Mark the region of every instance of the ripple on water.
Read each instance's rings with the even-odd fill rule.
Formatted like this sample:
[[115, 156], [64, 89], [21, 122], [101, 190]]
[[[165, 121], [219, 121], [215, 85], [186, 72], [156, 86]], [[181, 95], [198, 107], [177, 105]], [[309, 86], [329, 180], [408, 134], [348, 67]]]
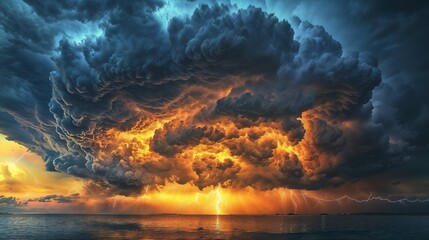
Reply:
[[0, 220], [0, 239], [256, 239], [394, 239], [425, 239], [429, 234], [429, 216], [341, 216], [337, 215], [319, 216], [274, 216], [270, 215], [262, 216], [225, 216], [175, 215], [129, 216], [119, 215], [1, 215]]

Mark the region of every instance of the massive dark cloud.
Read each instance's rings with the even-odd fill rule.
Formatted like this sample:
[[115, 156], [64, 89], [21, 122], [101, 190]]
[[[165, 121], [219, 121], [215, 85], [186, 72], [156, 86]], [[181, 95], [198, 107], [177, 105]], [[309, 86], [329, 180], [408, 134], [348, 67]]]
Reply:
[[[384, 83], [377, 58], [368, 52], [348, 52], [322, 27], [293, 16], [288, 22], [253, 6], [241, 9], [228, 5], [199, 5], [191, 14], [174, 17], [166, 24], [158, 13], [167, 7], [160, 1], [63, 1], [52, 2], [40, 1], [14, 2], [1, 2], [0, 131], [43, 157], [48, 171], [59, 171], [94, 180], [91, 185], [94, 191], [103, 188], [115, 193], [126, 194], [138, 193], [145, 187], [161, 186], [167, 181], [196, 184], [199, 188], [218, 185], [236, 187], [251, 186], [260, 189], [279, 187], [314, 189], [338, 185], [411, 160], [416, 152], [428, 144], [418, 132], [424, 128], [425, 108], [412, 100], [422, 111], [415, 112], [403, 107], [404, 101], [416, 91], [411, 85], [403, 89]], [[386, 98], [395, 95], [394, 100]]]

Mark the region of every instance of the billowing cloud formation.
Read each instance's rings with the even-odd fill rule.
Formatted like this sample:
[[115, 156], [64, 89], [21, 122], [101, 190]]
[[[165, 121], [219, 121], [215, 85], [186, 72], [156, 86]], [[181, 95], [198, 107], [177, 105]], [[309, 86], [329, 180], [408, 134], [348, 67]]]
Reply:
[[201, 189], [210, 186], [241, 188], [248, 186], [264, 190], [280, 187], [312, 189], [338, 185], [407, 161], [415, 150], [412, 140], [392, 132], [392, 127], [374, 119], [372, 93], [382, 80], [377, 59], [369, 53], [344, 53], [341, 44], [322, 28], [295, 17], [288, 22], [252, 6], [238, 10], [228, 5], [199, 5], [191, 15], [173, 17], [166, 26], [158, 12], [166, 6], [160, 1], [82, 1], [60, 2], [28, 1], [27, 3], [1, 2], [2, 15], [0, 19], [1, 51], [0, 129], [2, 133], [44, 157], [48, 170], [65, 172], [77, 176], [92, 179], [92, 191], [100, 190], [123, 194], [140, 193], [144, 187], [156, 188], [170, 181], [195, 184]]
[[2, 191], [12, 191], [12, 192], [21, 190], [21, 183], [14, 177], [13, 177], [11, 172], [9, 169], [8, 165], [4, 164], [1, 164], [0, 167], [0, 175], [2, 178], [2, 180], [0, 180], [0, 189], [2, 189]]

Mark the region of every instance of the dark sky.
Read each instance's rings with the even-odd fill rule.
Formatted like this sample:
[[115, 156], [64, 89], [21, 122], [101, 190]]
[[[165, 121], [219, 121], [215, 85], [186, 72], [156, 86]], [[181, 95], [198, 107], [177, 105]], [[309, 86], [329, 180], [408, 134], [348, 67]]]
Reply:
[[384, 126], [392, 128], [393, 133], [407, 136], [409, 144], [415, 148], [413, 160], [405, 165], [390, 171], [383, 177], [396, 179], [405, 183], [413, 191], [425, 193], [429, 167], [429, 155], [427, 150], [429, 113], [428, 108], [429, 99], [427, 93], [429, 86], [427, 81], [429, 77], [429, 56], [424, 53], [429, 52], [427, 41], [429, 34], [429, 29], [426, 25], [429, 14], [429, 6], [426, 1], [373, 1], [369, 2], [357, 1], [332, 1], [326, 7], [318, 6], [313, 2], [310, 1], [298, 4], [302, 10], [302, 17], [322, 25], [336, 37], [346, 49], [372, 52], [379, 61], [383, 79], [382, 83], [374, 91], [373, 101], [376, 107], [374, 115], [383, 122]]
[[29, 1], [1, 1], [0, 10], [0, 132], [12, 140], [27, 147], [45, 160], [46, 171], [58, 171], [89, 180], [88, 189], [106, 194], [137, 195], [146, 187], [161, 186], [170, 181], [194, 185], [201, 189], [213, 186], [235, 189], [250, 187], [263, 191], [284, 187], [291, 189], [318, 190], [340, 195], [358, 190], [396, 198], [425, 198], [429, 193], [426, 186], [429, 181], [429, 105], [429, 46], [429, 5], [424, 1], [227, 1], [220, 3], [211, 1], [164, 2], [160, 0], [140, 1]]

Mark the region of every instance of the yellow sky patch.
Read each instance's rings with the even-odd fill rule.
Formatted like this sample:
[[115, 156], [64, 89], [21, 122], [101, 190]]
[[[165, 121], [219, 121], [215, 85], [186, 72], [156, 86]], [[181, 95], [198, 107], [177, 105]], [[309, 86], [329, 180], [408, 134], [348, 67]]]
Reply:
[[11, 196], [17, 197], [21, 199], [27, 199], [39, 197], [51, 194], [64, 195], [81, 192], [83, 184], [82, 180], [72, 176], [63, 173], [46, 171], [44, 166], [43, 159], [39, 156], [31, 152], [26, 148], [12, 141], [8, 141], [4, 135], [0, 135], [0, 195]]

